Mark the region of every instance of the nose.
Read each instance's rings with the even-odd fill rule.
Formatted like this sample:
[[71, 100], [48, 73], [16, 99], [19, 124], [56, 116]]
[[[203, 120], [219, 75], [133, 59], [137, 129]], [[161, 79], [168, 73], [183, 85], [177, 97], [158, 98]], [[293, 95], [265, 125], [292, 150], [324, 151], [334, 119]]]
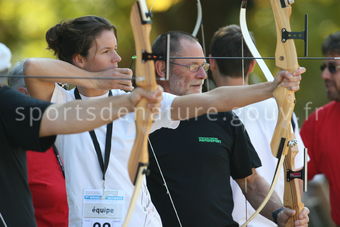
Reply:
[[327, 80], [331, 79], [332, 75], [329, 71], [327, 67], [321, 72], [321, 76], [323, 80]]
[[122, 59], [118, 53], [117, 51], [114, 51], [112, 58], [112, 62], [117, 63], [115, 62], [120, 62]]
[[203, 69], [202, 65], [197, 72], [196, 74], [196, 78], [199, 79], [206, 79], [207, 77], [207, 72]]

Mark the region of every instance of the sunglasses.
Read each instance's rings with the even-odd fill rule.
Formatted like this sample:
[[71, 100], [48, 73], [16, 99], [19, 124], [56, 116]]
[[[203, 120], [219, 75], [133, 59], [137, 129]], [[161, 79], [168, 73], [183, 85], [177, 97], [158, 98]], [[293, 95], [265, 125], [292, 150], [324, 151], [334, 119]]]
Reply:
[[334, 62], [330, 62], [328, 63], [324, 63], [320, 66], [320, 70], [323, 72], [325, 69], [326, 67], [331, 74], [335, 74], [336, 73], [339, 68], [340, 70], [340, 65], [336, 65], [336, 63]]

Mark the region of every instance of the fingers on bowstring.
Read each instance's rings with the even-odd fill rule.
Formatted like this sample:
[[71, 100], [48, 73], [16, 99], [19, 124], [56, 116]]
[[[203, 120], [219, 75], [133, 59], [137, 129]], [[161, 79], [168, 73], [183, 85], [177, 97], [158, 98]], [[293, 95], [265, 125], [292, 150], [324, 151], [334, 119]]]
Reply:
[[133, 86], [125, 85], [118, 85], [117, 89], [123, 90], [126, 91], [131, 91], [135, 88]]
[[133, 73], [131, 69], [127, 68], [116, 68], [118, 72], [119, 72], [124, 75], [132, 77], [132, 75]]

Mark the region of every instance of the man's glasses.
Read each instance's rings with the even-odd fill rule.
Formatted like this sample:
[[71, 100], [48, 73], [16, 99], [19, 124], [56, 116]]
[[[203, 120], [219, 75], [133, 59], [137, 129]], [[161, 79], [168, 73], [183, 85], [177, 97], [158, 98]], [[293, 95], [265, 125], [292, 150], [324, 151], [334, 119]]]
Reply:
[[191, 64], [185, 65], [187, 64], [181, 64], [173, 62], [169, 62], [172, 64], [182, 66], [188, 68], [190, 72], [195, 72], [200, 71], [198, 70], [202, 67], [206, 72], [209, 70], [210, 64], [205, 62], [206, 63], [200, 64]]
[[320, 70], [323, 71], [324, 71], [325, 68], [329, 69], [328, 70], [331, 74], [335, 74], [336, 73], [339, 68], [340, 70], [340, 65], [336, 65], [336, 63], [334, 62], [330, 62], [328, 63], [324, 63], [320, 66]]

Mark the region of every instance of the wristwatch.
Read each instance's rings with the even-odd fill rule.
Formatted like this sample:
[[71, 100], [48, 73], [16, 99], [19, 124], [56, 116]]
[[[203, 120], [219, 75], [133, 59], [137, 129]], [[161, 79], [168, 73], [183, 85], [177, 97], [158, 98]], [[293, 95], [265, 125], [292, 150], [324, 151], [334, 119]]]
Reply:
[[278, 215], [281, 211], [285, 209], [285, 207], [282, 207], [272, 212], [272, 216], [274, 223], [278, 224], [277, 220], [278, 216]]

